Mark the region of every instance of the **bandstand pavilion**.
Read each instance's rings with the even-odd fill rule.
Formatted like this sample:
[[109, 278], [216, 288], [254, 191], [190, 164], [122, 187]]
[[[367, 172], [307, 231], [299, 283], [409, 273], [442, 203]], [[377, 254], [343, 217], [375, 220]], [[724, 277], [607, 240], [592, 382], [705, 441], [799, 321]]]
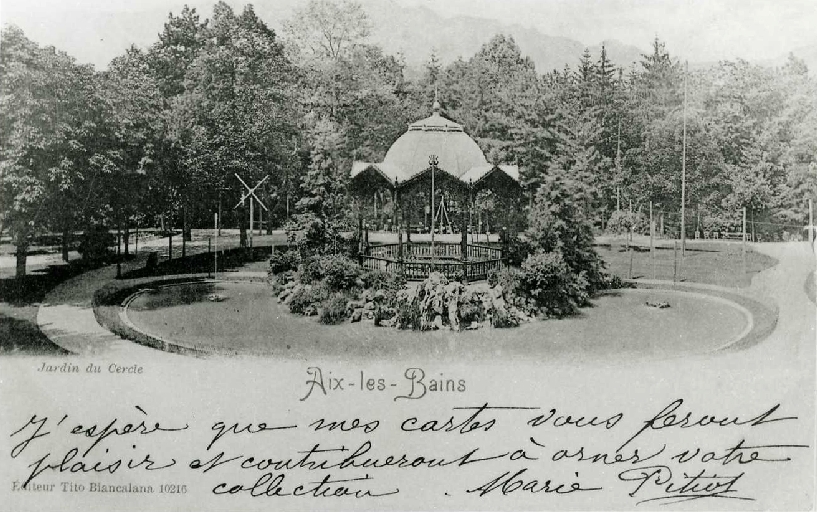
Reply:
[[[381, 250], [367, 243], [361, 254], [366, 257], [375, 257], [379, 253], [396, 259], [398, 250], [401, 260], [415, 259], [432, 262], [436, 259], [454, 260], [465, 269], [467, 261], [475, 262], [481, 247], [488, 249], [490, 244], [479, 246], [473, 243], [475, 234], [486, 232], [488, 226], [495, 232], [514, 230], [522, 209], [522, 198], [518, 167], [514, 165], [497, 165], [489, 163], [479, 146], [464, 130], [462, 126], [440, 115], [440, 103], [435, 99], [432, 115], [409, 125], [408, 130], [393, 143], [381, 163], [353, 162], [350, 187], [356, 200], [359, 228], [383, 229], [405, 234], [406, 248], [403, 247], [403, 235], [399, 236], [399, 247]], [[461, 233], [461, 244], [437, 243], [435, 249], [411, 241], [411, 233], [431, 233], [433, 247], [434, 234]], [[491, 196], [493, 204], [490, 219], [477, 208], [478, 198]], [[501, 259], [500, 249], [493, 248], [489, 259]], [[465, 275], [478, 278], [483, 274], [468, 269]], [[369, 266], [377, 264], [361, 260]], [[424, 267], [421, 273], [426, 275], [428, 269]], [[467, 233], [473, 234], [469, 243]], [[402, 264], [399, 271], [406, 271]]]

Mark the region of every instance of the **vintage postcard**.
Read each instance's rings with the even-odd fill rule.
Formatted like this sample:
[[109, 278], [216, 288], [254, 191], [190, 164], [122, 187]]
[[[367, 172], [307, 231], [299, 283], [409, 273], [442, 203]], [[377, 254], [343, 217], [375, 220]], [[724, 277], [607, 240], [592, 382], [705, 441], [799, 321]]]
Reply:
[[574, 0], [259, 0], [157, 0], [117, 1], [1, 0], [0, 16], [0, 509], [12, 511], [511, 510], [815, 510], [816, 290], [814, 204], [817, 198], [817, 15], [811, 0]]

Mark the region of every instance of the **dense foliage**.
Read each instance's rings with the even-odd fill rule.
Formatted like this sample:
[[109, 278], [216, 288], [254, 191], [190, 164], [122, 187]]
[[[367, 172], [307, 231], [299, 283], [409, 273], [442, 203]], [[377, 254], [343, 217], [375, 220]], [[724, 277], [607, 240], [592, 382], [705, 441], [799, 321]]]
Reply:
[[[224, 224], [246, 228], [246, 203], [233, 210], [243, 188], [234, 174], [251, 183], [270, 176], [257, 193], [271, 209], [266, 218], [279, 227], [287, 223], [306, 239], [307, 253], [337, 252], [338, 234], [350, 227], [348, 174], [352, 160], [378, 161], [410, 122], [428, 115], [435, 88], [439, 90], [443, 115], [463, 124], [494, 163], [518, 164], [528, 197], [531, 247], [520, 246], [515, 259], [521, 264], [531, 251], [560, 252], [563, 264], [586, 279], [588, 292], [601, 287], [601, 272], [586, 243], [592, 228], [602, 227], [617, 209], [645, 213], [651, 202], [671, 231], [679, 226], [682, 127], [687, 120], [687, 226], [727, 229], [737, 223], [744, 206], [755, 219], [798, 232], [805, 223], [807, 199], [817, 199], [817, 87], [803, 63], [793, 57], [778, 70], [741, 61], [725, 61], [687, 73], [658, 38], [637, 65], [625, 69], [610, 61], [603, 49], [597, 59], [588, 53], [570, 69], [538, 71], [509, 36], [489, 36], [478, 54], [443, 65], [432, 55], [423, 72], [410, 74], [401, 60], [366, 42], [370, 25], [362, 6], [350, 1], [311, 0], [293, 16], [280, 36], [247, 5], [240, 13], [219, 1], [207, 19], [188, 6], [169, 17], [157, 40], [146, 49], [130, 48], [101, 72], [80, 64], [58, 49], [40, 47], [15, 27], [5, 27], [0, 36], [0, 227], [14, 235], [23, 272], [29, 238], [37, 232], [61, 232], [66, 248], [69, 234], [102, 224], [110, 229], [162, 224], [165, 229], [212, 226], [212, 215], [223, 204]], [[493, 197], [477, 197], [477, 213], [492, 227], [498, 211]], [[685, 76], [689, 106], [683, 109]], [[618, 215], [617, 229], [629, 223]]]

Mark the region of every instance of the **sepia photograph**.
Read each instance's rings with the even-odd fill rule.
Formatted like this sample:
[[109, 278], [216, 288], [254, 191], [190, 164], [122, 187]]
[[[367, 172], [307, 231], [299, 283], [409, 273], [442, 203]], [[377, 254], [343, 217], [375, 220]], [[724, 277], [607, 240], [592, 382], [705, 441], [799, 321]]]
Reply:
[[817, 399], [817, 224], [817, 9], [811, 0], [76, 0], [0, 0], [0, 429], [0, 500], [8, 510], [813, 510], [815, 506], [815, 403]]

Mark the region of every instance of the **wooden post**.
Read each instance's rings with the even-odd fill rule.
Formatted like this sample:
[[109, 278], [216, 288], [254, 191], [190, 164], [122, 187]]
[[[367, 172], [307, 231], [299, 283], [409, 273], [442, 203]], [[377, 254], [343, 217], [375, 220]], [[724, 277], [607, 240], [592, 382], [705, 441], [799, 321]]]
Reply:
[[248, 241], [248, 245], [251, 249], [253, 246], [253, 232], [254, 210], [254, 202], [252, 196], [249, 199], [249, 222]]
[[632, 279], [633, 261], [633, 253], [631, 241], [632, 233], [632, 225], [630, 228], [630, 232], [627, 237], [626, 240], [627, 247], [627, 251], [629, 255], [629, 262], [628, 279]]
[[217, 278], [218, 274], [218, 238], [220, 233], [219, 224], [219, 214], [215, 212], [214, 217], [214, 236], [215, 240], [214, 255], [214, 278], [218, 279]]
[[757, 241], [756, 234], [754, 216], [754, 208], [752, 208], [750, 212], [751, 232], [751, 236], [750, 241], [755, 242]]
[[172, 237], [173, 239], [172, 227], [171, 227], [169, 236], [168, 237], [168, 261], [172, 260]]
[[652, 277], [653, 281], [656, 277], [655, 266], [655, 251], [654, 242], [655, 228], [655, 224], [653, 216], [653, 203], [651, 200], [649, 209], [650, 217], [650, 254], [652, 270]]
[[187, 228], [187, 214], [186, 203], [183, 202], [182, 211], [182, 252], [181, 257], [185, 259], [186, 253]]
[[677, 257], [678, 247], [678, 243], [677, 239], [673, 240], [674, 246], [674, 264], [673, 279], [673, 283], [677, 283], [677, 272], [678, 262]]
[[258, 233], [259, 236], [262, 236], [263, 222], [263, 209], [259, 209]]
[[813, 200], [809, 198], [809, 242], [813, 247], [814, 241], [814, 230], [813, 207]]
[[116, 279], [121, 278], [121, 247], [122, 239], [121, 228], [118, 224], [117, 229], [117, 266]]
[[744, 275], [746, 272], [746, 243], [747, 239], [746, 218], [746, 207], [744, 207], [742, 213], [742, 259], [743, 269]]
[[[212, 250], [212, 237], [208, 237], [208, 257]], [[209, 266], [208, 268], [208, 278], [211, 277], [211, 272], [210, 274]]]
[[135, 256], [138, 256], [139, 235], [139, 227], [138, 223], [137, 223], [135, 231]]

